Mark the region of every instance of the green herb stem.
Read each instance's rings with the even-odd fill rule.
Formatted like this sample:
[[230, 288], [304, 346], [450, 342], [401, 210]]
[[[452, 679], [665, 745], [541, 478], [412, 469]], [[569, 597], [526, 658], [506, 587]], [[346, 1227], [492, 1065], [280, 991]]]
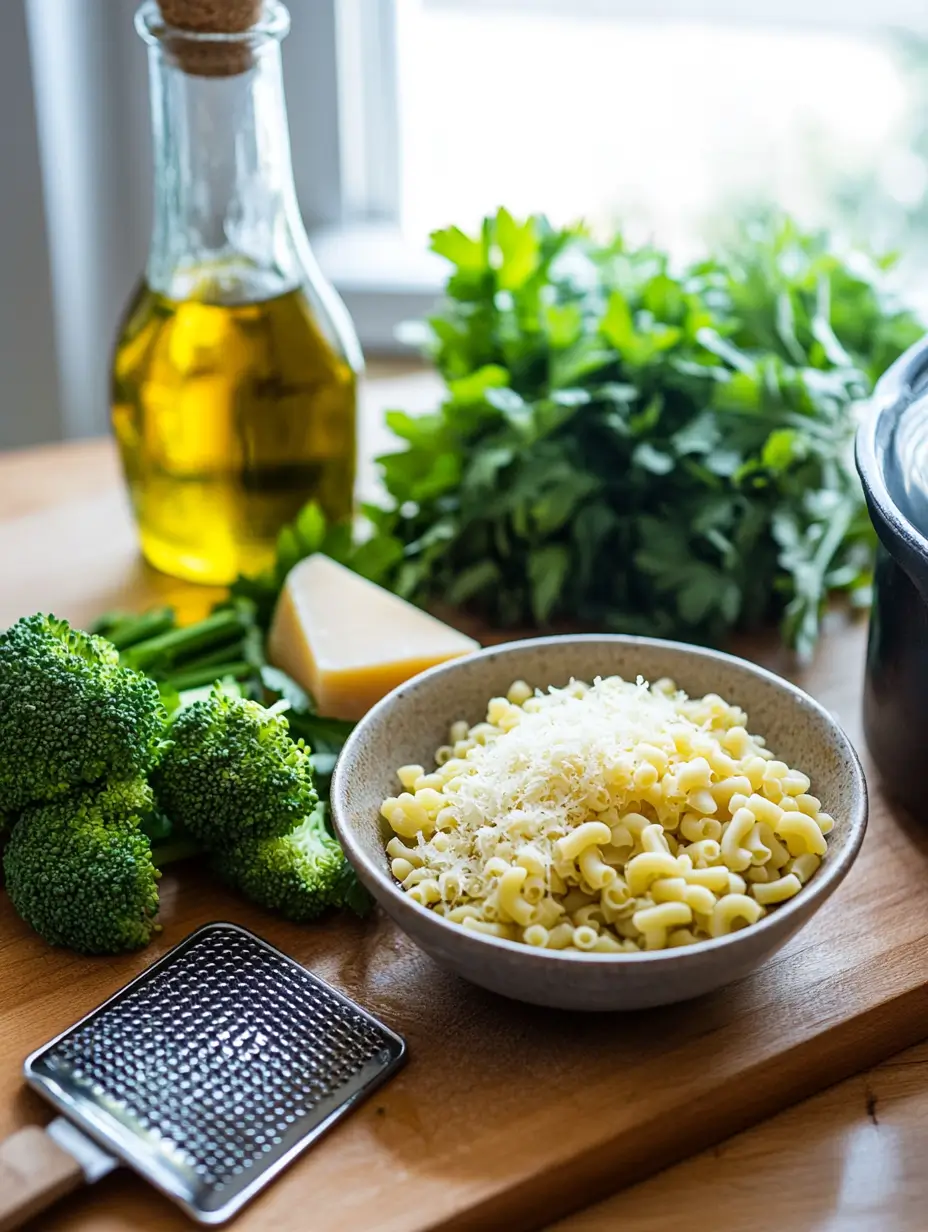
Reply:
[[884, 276], [890, 262], [848, 253], [828, 235], [803, 230], [787, 217], [748, 220], [738, 243], [682, 268], [656, 246], [634, 247], [620, 234], [599, 242], [581, 227], [556, 228], [540, 216], [518, 219], [502, 208], [471, 236], [455, 226], [433, 234], [432, 249], [450, 264], [444, 302], [429, 323], [428, 353], [446, 384], [441, 402], [430, 414], [387, 413], [398, 447], [378, 458], [385, 501], [366, 510], [370, 532], [355, 542], [310, 505], [280, 535], [276, 565], [257, 579], [240, 579], [232, 591], [253, 601], [265, 625], [290, 568], [319, 550], [418, 604], [465, 607], [493, 627], [545, 628], [564, 623], [713, 643], [724, 642], [735, 628], [779, 620], [784, 641], [806, 656], [815, 647], [822, 610], [837, 589], [864, 594], [872, 568], [873, 540], [859, 533], [867, 514], [851, 457], [857, 407], [882, 371], [925, 332], [919, 319], [893, 299]]

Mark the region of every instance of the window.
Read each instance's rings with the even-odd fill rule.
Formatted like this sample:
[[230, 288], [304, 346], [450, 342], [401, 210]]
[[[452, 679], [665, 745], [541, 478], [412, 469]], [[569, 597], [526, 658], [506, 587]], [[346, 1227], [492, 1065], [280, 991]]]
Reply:
[[[928, 255], [928, 4], [923, 0], [289, 0], [293, 27], [283, 52], [297, 192], [322, 265], [342, 292], [368, 351], [395, 349], [397, 323], [427, 313], [441, 287], [444, 265], [426, 251], [428, 230], [451, 223], [467, 226], [498, 205], [627, 228], [684, 251], [736, 225], [746, 211], [776, 205], [903, 253], [912, 285], [926, 302]], [[0, 444], [105, 431], [108, 351], [118, 316], [143, 263], [150, 232], [150, 167], [146, 60], [131, 23], [136, 0], [28, 0], [0, 7], [0, 35], [11, 70], [3, 76], [3, 100], [22, 123], [7, 128], [4, 216], [18, 268], [37, 270], [32, 300], [16, 312], [33, 345], [9, 343], [3, 375], [18, 396], [0, 423]], [[37, 414], [49, 401], [57, 370], [59, 413]]]
[[[928, 260], [928, 9], [918, 0], [450, 0], [371, 0], [382, 31], [359, 56], [366, 0], [340, 0], [335, 10], [342, 40], [340, 95], [356, 98], [346, 113], [350, 158], [364, 150], [370, 175], [391, 191], [345, 199], [350, 225], [323, 236], [324, 263], [372, 309], [380, 287], [393, 292], [378, 333], [386, 341], [406, 293], [421, 297], [439, 270], [422, 258], [428, 231], [453, 222], [466, 227], [503, 202], [516, 213], [542, 209], [560, 221], [582, 216], [595, 225], [618, 225], [684, 252], [735, 225], [747, 212], [779, 205], [811, 224], [833, 225], [876, 246], [903, 248], [911, 270]], [[376, 135], [365, 142], [364, 115], [376, 124]]]

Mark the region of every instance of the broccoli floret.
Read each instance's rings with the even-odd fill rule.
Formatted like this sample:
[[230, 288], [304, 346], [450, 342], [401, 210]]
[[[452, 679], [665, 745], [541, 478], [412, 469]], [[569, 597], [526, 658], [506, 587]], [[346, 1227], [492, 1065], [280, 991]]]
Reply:
[[153, 863], [150, 841], [140, 827], [155, 805], [151, 789], [143, 779], [113, 782], [25, 809], [17, 821], [3, 857], [6, 887], [17, 913], [48, 942], [92, 954], [113, 954], [145, 946], [156, 929], [159, 872]]
[[13, 819], [12, 815], [8, 815], [0, 814], [0, 885], [3, 881], [2, 868], [2, 856], [8, 842], [13, 823]]
[[243, 840], [231, 847], [220, 849], [214, 854], [214, 867], [222, 879], [258, 905], [280, 912], [286, 918], [296, 922], [310, 921], [330, 907], [350, 906], [362, 915], [367, 899], [336, 840], [325, 827], [324, 806], [318, 805], [295, 828], [282, 836]]
[[0, 635], [0, 812], [14, 812], [32, 803], [49, 800], [105, 778], [128, 779], [148, 771], [162, 751], [166, 716], [155, 682], [140, 674], [120, 666], [117, 650], [101, 638], [72, 629], [68, 623], [52, 616], [36, 615], [22, 619]]
[[317, 800], [308, 752], [302, 741], [292, 742], [285, 716], [252, 700], [228, 696], [217, 686], [208, 697], [180, 710], [169, 729], [172, 745], [159, 768], [156, 785], [161, 805], [169, 816], [199, 841], [210, 847], [224, 847], [245, 838], [264, 838], [285, 833], [310, 812]]
[[325, 806], [317, 802], [310, 753], [302, 740], [291, 740], [288, 721], [274, 706], [268, 709], [223, 686], [215, 686], [206, 698], [200, 697], [180, 708], [169, 732], [174, 743], [158, 769], [156, 785], [161, 808], [210, 852], [215, 869], [227, 883], [261, 906], [275, 910], [294, 921], [309, 921], [329, 907], [348, 906], [362, 914], [369, 903], [338, 843], [326, 827]]

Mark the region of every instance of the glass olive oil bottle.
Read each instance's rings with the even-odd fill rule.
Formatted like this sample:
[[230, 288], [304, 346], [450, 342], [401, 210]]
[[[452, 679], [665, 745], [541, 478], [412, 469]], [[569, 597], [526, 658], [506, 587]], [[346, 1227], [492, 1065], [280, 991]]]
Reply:
[[229, 583], [239, 572], [253, 573], [272, 561], [277, 533], [307, 501], [315, 498], [332, 521], [351, 518], [355, 470], [357, 379], [363, 361], [347, 312], [315, 263], [296, 204], [278, 44], [289, 28], [288, 14], [279, 3], [266, 4], [257, 23], [237, 32], [188, 30], [166, 25], [157, 4], [147, 3], [137, 13], [137, 28], [148, 45], [155, 157], [155, 219], [146, 275], [125, 315], [112, 366], [112, 420], [124, 464], [144, 554], [152, 565], [172, 575], [206, 583]]

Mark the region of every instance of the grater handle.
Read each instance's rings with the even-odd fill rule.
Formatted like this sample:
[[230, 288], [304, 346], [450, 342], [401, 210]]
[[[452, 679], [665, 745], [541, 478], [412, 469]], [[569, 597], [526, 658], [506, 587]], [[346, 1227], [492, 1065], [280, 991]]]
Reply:
[[42, 1130], [34, 1125], [18, 1131], [0, 1143], [0, 1232], [11, 1232], [63, 1196], [82, 1186], [86, 1182], [82, 1165]]

